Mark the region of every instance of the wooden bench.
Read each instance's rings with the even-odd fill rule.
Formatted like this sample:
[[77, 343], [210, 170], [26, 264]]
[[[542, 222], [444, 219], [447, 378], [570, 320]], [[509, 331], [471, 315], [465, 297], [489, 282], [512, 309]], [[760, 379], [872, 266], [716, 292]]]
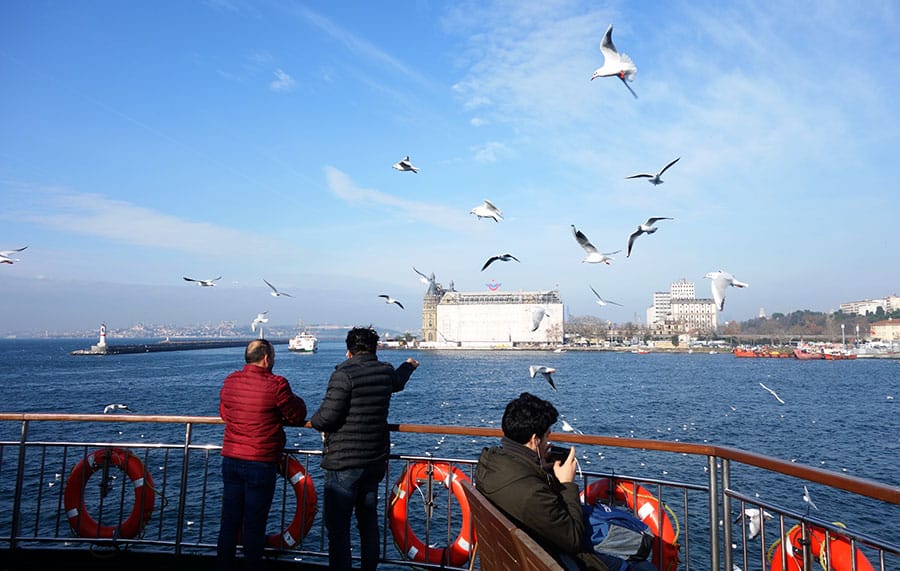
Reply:
[[[468, 502], [475, 530], [476, 541], [475, 552], [479, 559], [481, 569], [485, 571], [519, 571], [524, 570], [543, 571], [547, 570], [564, 571], [549, 553], [516, 525], [486, 498], [467, 480], [460, 480]], [[470, 569], [474, 566], [475, 555], [473, 554]]]

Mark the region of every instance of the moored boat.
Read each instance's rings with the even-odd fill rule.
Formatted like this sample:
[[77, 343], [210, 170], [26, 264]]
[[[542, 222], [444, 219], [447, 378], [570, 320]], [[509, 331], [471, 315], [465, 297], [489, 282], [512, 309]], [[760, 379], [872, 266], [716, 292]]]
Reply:
[[803, 360], [820, 360], [825, 358], [824, 353], [820, 351], [812, 351], [805, 349], [795, 348], [793, 351], [793, 355], [796, 359]]

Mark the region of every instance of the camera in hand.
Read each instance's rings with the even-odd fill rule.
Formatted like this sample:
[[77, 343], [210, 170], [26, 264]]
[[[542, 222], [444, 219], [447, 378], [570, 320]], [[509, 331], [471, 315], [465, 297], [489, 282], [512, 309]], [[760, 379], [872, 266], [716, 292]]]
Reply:
[[557, 461], [561, 462], [565, 462], [569, 455], [570, 451], [570, 447], [564, 447], [552, 445], [549, 448], [547, 456], [548, 462], [552, 463]]

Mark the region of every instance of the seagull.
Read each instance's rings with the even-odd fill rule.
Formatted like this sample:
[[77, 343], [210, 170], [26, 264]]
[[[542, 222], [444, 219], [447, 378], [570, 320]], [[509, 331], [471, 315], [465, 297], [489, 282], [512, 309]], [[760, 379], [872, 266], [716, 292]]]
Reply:
[[609, 300], [603, 299], [595, 289], [591, 285], [590, 288], [597, 298], [596, 304], [603, 306], [610, 304], [616, 305], [621, 307], [622, 304]]
[[513, 260], [519, 262], [519, 260], [510, 253], [503, 253], [491, 257], [486, 261], [481, 270], [482, 272], [495, 261], [508, 261]]
[[746, 520], [748, 522], [749, 532], [748, 539], [753, 539], [759, 534], [761, 527], [761, 518], [773, 519], [773, 515], [766, 511], [755, 508], [745, 508], [743, 512], [735, 520], [736, 523]]
[[629, 236], [627, 248], [627, 253], [626, 257], [630, 257], [630, 252], [631, 254], [633, 244], [635, 239], [642, 234], [650, 234], [654, 233], [659, 229], [653, 226], [657, 221], [664, 220], [671, 220], [674, 218], [664, 217], [651, 217], [644, 224], [640, 224], [635, 231]]
[[537, 330], [545, 316], [547, 316], [550, 314], [542, 307], [537, 307], [532, 310], [532, 327], [531, 331], [533, 332]]
[[4, 251], [0, 251], [0, 263], [11, 264], [20, 260], [16, 258], [12, 258], [12, 255], [18, 252], [25, 250], [29, 246], [27, 246], [17, 249], [10, 250]]
[[271, 289], [270, 295], [274, 297], [284, 296], [289, 297], [293, 297], [291, 294], [280, 292], [270, 283], [267, 280], [263, 279], [263, 280]]
[[758, 384], [764, 389], [774, 396], [779, 403], [784, 404], [785, 404], [785, 401], [772, 389], [768, 387], [761, 382]]
[[399, 171], [409, 171], [417, 173], [419, 169], [413, 166], [410, 161], [409, 156], [408, 156], [393, 165], [393, 168]]
[[388, 295], [384, 294], [382, 294], [377, 297], [385, 298], [385, 303], [390, 304], [392, 303], [397, 305], [398, 306], [402, 309], [404, 309], [404, 306], [397, 300]]
[[669, 163], [658, 172], [655, 174], [651, 174], [645, 173], [637, 174], [626, 177], [626, 179], [641, 178], [648, 178], [648, 182], [656, 186], [664, 182], [661, 178], [662, 174], [669, 168], [673, 165], [680, 160], [680, 157], [675, 159]]
[[487, 199], [484, 199], [482, 204], [475, 207], [470, 211], [470, 214], [476, 214], [477, 219], [486, 218], [492, 218], [496, 223], [503, 219], [502, 212]]
[[818, 511], [818, 509], [811, 497], [805, 484], [803, 487], [804, 490], [803, 499], [809, 506], [807, 509], [807, 511], [810, 507]]
[[583, 434], [583, 432], [582, 431], [575, 428], [565, 420], [561, 420], [562, 426], [562, 430], [566, 432], [573, 432], [577, 434]]
[[254, 319], [251, 323], [251, 328], [254, 333], [257, 329], [257, 325], [268, 322], [266, 315], [269, 312], [267, 311], [260, 313]]
[[723, 311], [725, 300], [725, 290], [727, 286], [742, 288], [748, 287], [748, 284], [736, 280], [733, 275], [723, 270], [707, 273], [704, 277], [712, 280], [711, 285], [712, 294], [716, 305], [719, 311]]
[[434, 284], [435, 280], [435, 276], [433, 271], [430, 276], [426, 276], [425, 274], [413, 267], [412, 269], [420, 276], [419, 281], [426, 285]]
[[184, 281], [195, 282], [200, 286], [203, 287], [211, 287], [217, 284], [213, 283], [223, 278], [220, 276], [215, 278], [206, 280], [200, 280], [187, 277], [183, 277]]
[[535, 378], [536, 374], [541, 374], [546, 380], [553, 389], [554, 390], [558, 390], [552, 378], [551, 374], [556, 372], [556, 369], [551, 367], [533, 365], [529, 367], [529, 371], [531, 378]]
[[639, 98], [627, 82], [633, 80], [637, 70], [636, 67], [628, 55], [618, 52], [615, 47], [612, 40], [612, 34], [613, 26], [610, 25], [603, 38], [600, 46], [600, 50], [604, 58], [603, 66], [594, 71], [591, 81], [599, 77], [610, 77], [615, 76], [619, 78], [634, 97], [635, 99]]
[[105, 406], [103, 410], [104, 414], [117, 411], [122, 410], [130, 412], [135, 412], [124, 404], [110, 404]]
[[580, 231], [576, 229], [575, 225], [571, 225], [575, 238], [578, 243], [588, 254], [582, 259], [582, 263], [605, 263], [610, 266], [610, 261], [614, 259], [610, 257], [613, 253], [614, 255], [622, 250], [606, 253], [600, 253], [591, 243], [586, 236]]

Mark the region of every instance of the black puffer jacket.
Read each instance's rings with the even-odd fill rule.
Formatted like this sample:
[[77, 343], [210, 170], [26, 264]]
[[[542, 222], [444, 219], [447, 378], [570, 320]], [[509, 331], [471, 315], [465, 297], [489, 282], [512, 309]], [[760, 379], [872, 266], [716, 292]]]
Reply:
[[380, 362], [374, 354], [356, 355], [336, 366], [330, 378], [323, 401], [310, 420], [312, 427], [325, 434], [323, 451], [322, 468], [330, 470], [339, 470], [362, 467], [385, 460], [389, 454], [390, 442], [387, 420], [392, 393], [403, 390], [415, 367], [406, 361], [396, 369], [388, 363]]

